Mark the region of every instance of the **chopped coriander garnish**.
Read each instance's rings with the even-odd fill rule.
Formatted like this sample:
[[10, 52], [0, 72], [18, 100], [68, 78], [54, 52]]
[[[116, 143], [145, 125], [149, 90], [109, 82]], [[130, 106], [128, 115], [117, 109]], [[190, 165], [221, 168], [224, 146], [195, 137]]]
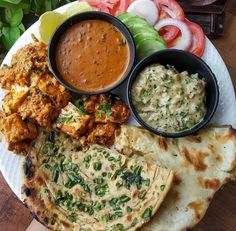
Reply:
[[136, 219], [135, 217], [131, 224], [131, 227], [135, 227], [137, 225], [138, 221], [137, 217]]
[[68, 123], [73, 117], [73, 115], [70, 115], [66, 117], [60, 117], [56, 120], [56, 124], [60, 124], [58, 125]]
[[161, 185], [160, 187], [161, 191], [164, 191], [165, 187], [165, 185]]
[[151, 206], [147, 208], [142, 215], [142, 218], [145, 220], [149, 220], [151, 218], [152, 214], [152, 208], [153, 210], [152, 206]]
[[57, 183], [59, 176], [59, 170], [58, 169], [54, 169], [53, 171], [52, 180], [54, 183]]
[[108, 119], [111, 115], [112, 114], [111, 107], [112, 106], [111, 103], [105, 102], [103, 102], [98, 108], [98, 110], [104, 111], [106, 115], [106, 116]]
[[130, 199], [131, 201], [131, 198], [125, 195], [122, 195], [119, 200], [120, 200], [121, 203], [125, 203], [129, 201]]
[[133, 211], [131, 207], [130, 209], [129, 205], [126, 209], [126, 210], [128, 214], [132, 212]]
[[76, 100], [74, 104], [75, 104], [76, 107], [80, 110], [81, 114], [86, 114], [86, 111], [85, 111], [83, 102], [79, 99], [77, 100]]
[[95, 162], [93, 165], [94, 170], [97, 171], [101, 170], [102, 166], [102, 163], [100, 162]]

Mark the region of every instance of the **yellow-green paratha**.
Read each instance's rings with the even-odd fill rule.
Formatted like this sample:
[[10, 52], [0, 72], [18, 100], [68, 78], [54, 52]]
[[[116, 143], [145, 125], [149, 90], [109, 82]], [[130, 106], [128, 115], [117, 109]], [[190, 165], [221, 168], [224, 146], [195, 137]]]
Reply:
[[144, 161], [133, 158], [132, 159], [120, 154], [116, 151], [108, 149], [98, 145], [92, 145], [86, 151], [82, 151], [79, 142], [61, 133], [54, 131], [42, 131], [37, 139], [33, 143], [29, 154], [24, 165], [25, 175], [25, 180], [23, 188], [23, 200], [40, 221], [52, 230], [101, 231], [135, 230], [151, 219], [163, 201], [171, 186], [173, 178], [173, 172], [165, 168], [161, 168], [154, 164], [150, 164]]

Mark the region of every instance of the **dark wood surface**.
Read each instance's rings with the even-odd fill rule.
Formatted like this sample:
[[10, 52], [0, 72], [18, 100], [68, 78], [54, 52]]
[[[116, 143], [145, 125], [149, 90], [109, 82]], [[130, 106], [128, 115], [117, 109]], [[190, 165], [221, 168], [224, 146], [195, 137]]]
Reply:
[[[209, 208], [205, 217], [192, 231], [236, 231], [236, 183], [230, 183], [223, 188], [223, 189], [216, 193], [215, 197]], [[0, 173], [0, 230], [5, 231], [25, 231], [32, 219], [29, 212], [18, 199], [11, 190]], [[236, 0], [230, 0], [227, 9], [225, 21], [225, 34], [222, 38], [212, 41], [222, 56], [230, 72], [234, 85], [236, 91]], [[1, 152], [0, 155], [4, 155]]]

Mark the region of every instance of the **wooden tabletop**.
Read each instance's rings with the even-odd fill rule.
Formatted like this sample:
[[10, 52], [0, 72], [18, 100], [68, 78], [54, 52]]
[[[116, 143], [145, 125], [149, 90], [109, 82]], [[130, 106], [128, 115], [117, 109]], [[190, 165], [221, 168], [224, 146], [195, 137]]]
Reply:
[[[236, 231], [236, 183], [230, 183], [223, 188], [223, 189], [216, 193], [215, 197], [209, 208], [205, 217], [192, 231]], [[5, 181], [0, 172], [0, 230], [7, 231], [25, 231], [27, 226], [29, 225], [32, 219], [29, 212], [13, 193]], [[221, 38], [212, 41], [222, 56], [226, 64], [231, 75], [235, 90], [236, 90], [236, 0], [230, 0], [227, 9], [225, 19], [225, 35]]]

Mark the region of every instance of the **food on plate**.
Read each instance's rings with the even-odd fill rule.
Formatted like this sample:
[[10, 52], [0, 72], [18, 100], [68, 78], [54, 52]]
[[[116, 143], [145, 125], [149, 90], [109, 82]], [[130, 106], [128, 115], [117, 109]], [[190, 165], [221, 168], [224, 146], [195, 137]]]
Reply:
[[159, 31], [162, 28], [166, 26], [174, 26], [178, 28], [181, 32], [181, 37], [179, 38], [178, 39], [174, 45], [173, 43], [170, 47], [174, 49], [188, 50], [190, 48], [192, 41], [192, 34], [188, 27], [186, 23], [183, 22], [176, 19], [168, 18], [169, 19], [164, 19], [159, 22], [155, 25], [155, 29]]
[[47, 56], [47, 47], [44, 43], [40, 42], [36, 42], [25, 46], [17, 51], [12, 57], [10, 66], [4, 64], [0, 69], [0, 84], [2, 89], [11, 90], [14, 85], [17, 89], [17, 86], [25, 87], [29, 87], [34, 80], [37, 79], [44, 74], [48, 73]]
[[[40, 16], [39, 23], [39, 29], [40, 39], [46, 44], [48, 44], [52, 35], [56, 29], [66, 18], [64, 15], [58, 12], [50, 11], [48, 11], [46, 12]], [[50, 23], [47, 22], [51, 21], [50, 22]]]
[[95, 121], [103, 123], [110, 122], [119, 124], [123, 124], [124, 123], [129, 119], [130, 115], [130, 111], [126, 105], [117, 96], [113, 95], [104, 95], [104, 94], [99, 96], [97, 101], [95, 105], [95, 111], [94, 109], [95, 115]]
[[189, 21], [190, 20], [185, 20], [185, 22], [188, 26], [192, 34], [192, 43], [189, 51], [195, 55], [199, 57], [201, 57], [203, 55], [205, 48], [205, 35], [202, 28], [197, 24]]
[[157, 22], [159, 15], [158, 9], [157, 8], [154, 2], [150, 0], [137, 0], [133, 2], [128, 6], [127, 12], [133, 14], [142, 18], [144, 18], [152, 25], [153, 25]]
[[4, 65], [0, 70], [0, 83], [2, 88], [7, 90], [7, 91], [3, 99], [2, 110], [2, 119], [3, 123], [2, 128], [5, 132], [9, 146], [9, 150], [14, 151], [17, 153], [23, 152], [31, 140], [35, 139], [37, 135], [37, 130], [36, 126], [49, 126], [56, 118], [60, 112], [61, 108], [65, 107], [71, 97], [69, 92], [55, 80], [48, 67], [47, 58], [47, 46], [41, 42], [34, 42], [18, 50], [16, 54], [12, 57], [11, 65], [9, 66]]
[[5, 136], [6, 134], [6, 139], [8, 143], [8, 149], [10, 150], [14, 150], [18, 153], [24, 151], [26, 147], [28, 142], [36, 138], [38, 133], [36, 125], [30, 121], [23, 121], [20, 115], [16, 113], [15, 113], [8, 116], [3, 120], [4, 125], [3, 125]]
[[[153, 1], [149, 0], [138, 0], [134, 1], [126, 0], [117, 0], [113, 1], [107, 0], [102, 1], [86, 0], [78, 2], [72, 6], [63, 14], [56, 13], [52, 12], [46, 13], [45, 20], [42, 20], [42, 27], [40, 24], [40, 33], [43, 41], [48, 42], [55, 29], [63, 20], [76, 13], [87, 11], [91, 11], [92, 9], [107, 13], [117, 17], [122, 21], [123, 16], [120, 16], [124, 13], [125, 15], [138, 16], [138, 18], [146, 20], [146, 24], [143, 25], [141, 21], [135, 20], [131, 28], [128, 26], [132, 33], [140, 32], [145, 32], [147, 37], [140, 48], [137, 47], [138, 55], [139, 59], [140, 59], [158, 50], [166, 48], [174, 48], [186, 50], [200, 57], [203, 55], [205, 48], [205, 34], [200, 26], [185, 19], [185, 15], [183, 10], [179, 3], [174, 0], [157, 0]], [[155, 25], [156, 31], [155, 35], [153, 38], [154, 33], [146, 30], [148, 26]], [[51, 21], [56, 22], [49, 28], [47, 25], [46, 15]], [[164, 40], [163, 45], [155, 41], [157, 40]], [[141, 33], [141, 39], [146, 37]], [[59, 17], [61, 20], [57, 21]], [[125, 24], [126, 18], [124, 22]]]
[[93, 130], [89, 133], [87, 139], [88, 143], [104, 145], [108, 146], [112, 146], [114, 144], [115, 134], [116, 131], [119, 130], [119, 127], [115, 124], [108, 122], [109, 123], [101, 124], [97, 124]]
[[81, 151], [81, 147], [78, 141], [58, 132], [48, 130], [43, 130], [33, 144], [24, 164], [24, 169], [25, 175], [22, 189], [24, 202], [38, 219], [51, 230], [135, 230], [150, 220], [159, 208], [171, 187], [173, 179], [173, 171], [163, 168], [157, 166], [135, 158], [130, 159], [114, 150], [107, 149], [99, 145], [92, 145], [85, 151]]
[[69, 102], [67, 106], [62, 109], [60, 114], [57, 119], [55, 123], [56, 125], [59, 129], [67, 134], [72, 136], [78, 139], [85, 133], [88, 129], [89, 124], [92, 118], [90, 115], [86, 114], [74, 105], [73, 104]]
[[200, 57], [203, 55], [205, 48], [205, 36], [203, 31], [201, 27], [196, 24], [191, 22], [185, 18], [184, 12], [179, 3], [174, 0], [156, 0], [157, 5], [160, 10], [160, 17], [155, 27], [158, 31], [160, 35], [164, 38], [167, 43], [168, 48], [174, 48], [186, 50]]
[[115, 84], [122, 79], [128, 67], [130, 58], [130, 52], [127, 40], [119, 29], [107, 21], [95, 19], [96, 20], [85, 20], [75, 24], [67, 29], [60, 38], [56, 50], [56, 65], [59, 72], [64, 80], [77, 89], [86, 92], [94, 92], [106, 89]]
[[[40, 38], [44, 43], [48, 44], [50, 40], [51, 36], [52, 36], [56, 29], [63, 21], [72, 16], [75, 14], [84, 12], [91, 11], [92, 9], [92, 7], [86, 2], [77, 2], [70, 7], [63, 13], [61, 13], [53, 11], [48, 11], [41, 15], [39, 19], [39, 32]], [[47, 23], [50, 21], [50, 24]]]
[[117, 16], [126, 11], [129, 5], [132, 1], [133, 0], [105, 0], [101, 1], [97, 0], [81, 0], [87, 2], [96, 9], [101, 12], [107, 13], [113, 15], [113, 16]]
[[117, 17], [128, 27], [128, 28], [132, 34], [135, 42], [137, 52], [137, 56], [139, 60], [155, 52], [156, 51], [166, 48], [166, 46], [165, 42], [152, 25], [148, 23], [145, 19], [141, 18], [129, 13], [124, 13]]
[[[159, 33], [158, 37], [162, 37], [165, 42], [164, 44], [169, 48], [174, 48], [178, 49], [187, 50], [196, 55], [200, 57], [203, 55], [205, 48], [205, 36], [203, 31], [200, 26], [185, 19], [184, 11], [183, 10], [179, 3], [174, 0], [158, 0], [154, 1], [146, 0], [135, 0], [137, 1], [130, 2], [127, 10], [128, 14], [123, 10], [124, 15], [122, 17], [122, 14], [117, 17], [128, 26], [134, 37], [137, 30], [146, 34], [146, 38], [142, 48], [137, 48], [138, 53], [140, 58], [144, 57], [151, 54], [157, 50], [167, 48], [156, 44], [158, 43], [153, 41], [158, 38], [153, 37], [153, 33], [147, 33], [147, 25], [143, 25], [141, 20], [135, 20], [134, 25], [130, 26], [126, 24], [129, 20], [133, 21], [132, 15], [138, 16], [138, 18], [146, 20], [146, 21], [155, 26], [156, 31]], [[145, 47], [148, 52], [142, 52]], [[142, 34], [141, 37], [145, 38]], [[140, 50], [142, 54], [139, 54]], [[137, 46], [137, 40], [136, 43]]]
[[91, 11], [94, 9], [86, 2], [76, 2], [78, 3], [74, 4], [67, 9], [64, 14], [65, 14], [66, 18], [68, 18], [76, 14], [86, 12]]
[[[173, 18], [182, 21], [184, 21], [185, 17], [184, 12], [181, 6], [174, 0], [156, 0], [156, 2], [160, 10], [160, 18], [159, 22], [163, 19], [169, 18]], [[160, 35], [164, 38], [167, 43], [169, 44], [176, 39], [180, 32], [178, 28], [178, 27], [172, 25], [168, 25], [159, 30]]]
[[115, 144], [115, 148], [120, 152], [130, 157], [138, 157], [147, 161], [147, 162], [171, 169], [175, 172], [174, 184], [163, 203], [158, 212], [149, 223], [140, 229], [143, 231], [163, 231], [179, 231], [189, 229], [198, 223], [203, 217], [216, 191], [229, 181], [235, 179], [236, 175], [236, 168], [235, 164], [236, 158], [236, 133], [230, 126], [208, 127], [200, 131], [194, 135], [181, 138], [166, 138], [154, 135], [146, 130], [133, 126], [127, 126], [123, 125], [120, 132], [116, 137]]
[[80, 140], [81, 142], [84, 141], [95, 144], [100, 144], [109, 146], [113, 145], [115, 132], [119, 128], [121, 124], [125, 123], [130, 117], [130, 112], [129, 108], [125, 105], [123, 101], [116, 96], [112, 94], [103, 94], [99, 95], [87, 96], [82, 96], [75, 101], [74, 104], [70, 103], [63, 108], [54, 125], [63, 132]]
[[158, 64], [154, 64], [147, 67], [139, 73], [131, 88], [132, 101], [137, 113], [146, 124], [159, 131], [173, 133], [183, 131], [193, 127], [202, 121], [206, 113], [205, 98], [205, 88], [206, 82], [202, 79], [199, 78], [198, 74], [189, 74], [186, 70], [180, 73], [172, 66], [165, 66]]

